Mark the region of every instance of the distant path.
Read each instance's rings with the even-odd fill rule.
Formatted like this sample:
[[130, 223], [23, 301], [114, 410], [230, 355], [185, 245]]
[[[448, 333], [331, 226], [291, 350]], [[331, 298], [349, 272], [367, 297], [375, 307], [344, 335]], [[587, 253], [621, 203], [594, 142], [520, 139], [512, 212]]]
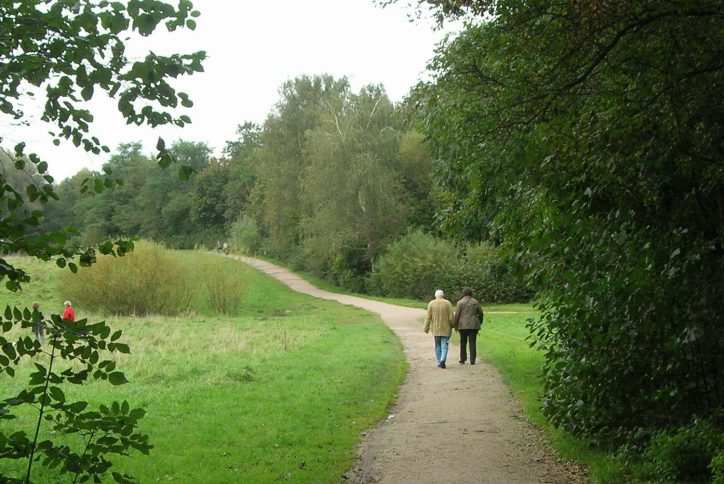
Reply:
[[[343, 479], [353, 483], [435, 483], [569, 483], [586, 482], [584, 474], [577, 466], [560, 462], [537, 431], [523, 418], [521, 408], [494, 368], [480, 360], [475, 366], [457, 364], [459, 347], [451, 344], [447, 369], [436, 368], [432, 337], [422, 331], [425, 310], [402, 307], [352, 296], [337, 294], [321, 290], [288, 270], [262, 260], [245, 257], [237, 258], [279, 280], [298, 292], [359, 307], [378, 314], [401, 340], [410, 368], [388, 419], [363, 434], [357, 467], [347, 472]], [[486, 354], [485, 329], [481, 333], [479, 353]]]

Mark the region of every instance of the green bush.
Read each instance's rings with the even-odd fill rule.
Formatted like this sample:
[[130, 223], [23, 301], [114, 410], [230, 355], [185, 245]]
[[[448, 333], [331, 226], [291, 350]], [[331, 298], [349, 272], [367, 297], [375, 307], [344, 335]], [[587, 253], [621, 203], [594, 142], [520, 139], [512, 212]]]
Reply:
[[652, 438], [644, 455], [647, 473], [652, 477], [663, 482], [705, 482], [711, 480], [713, 470], [710, 464], [714, 464], [713, 459], [721, 455], [723, 442], [722, 433], [715, 428], [711, 423], [705, 420], [696, 419], [691, 425], [660, 433]]
[[436, 289], [443, 288], [442, 279], [456, 262], [456, 249], [451, 243], [419, 231], [413, 231], [402, 237], [388, 247], [387, 252], [379, 258], [370, 278], [370, 286], [374, 292], [393, 297], [411, 297], [423, 300], [431, 299]]
[[134, 250], [122, 257], [100, 256], [97, 263], [76, 273], [66, 272], [63, 276], [63, 297], [71, 300], [78, 306], [111, 314], [123, 314], [127, 315], [142, 314], [176, 314], [188, 310], [191, 299], [190, 282], [185, 268], [170, 252], [156, 244], [148, 242], [135, 243]]
[[206, 230], [191, 234], [182, 234], [172, 235], [164, 238], [162, 241], [168, 248], [183, 250], [191, 250], [203, 248], [210, 250], [215, 249], [217, 240], [224, 240], [225, 236], [219, 230]]
[[261, 242], [256, 223], [249, 215], [244, 215], [235, 221], [231, 227], [230, 240], [233, 249], [249, 255], [253, 255], [257, 253], [261, 246]]
[[709, 470], [711, 474], [713, 484], [724, 484], [724, 450], [719, 450], [718, 452], [711, 461], [709, 465]]
[[522, 271], [511, 255], [505, 251], [489, 244], [482, 243], [466, 247], [463, 255], [452, 243], [418, 231], [410, 233], [389, 246], [387, 251], [379, 260], [370, 279], [370, 288], [372, 292], [395, 297], [411, 297], [425, 300], [431, 298], [435, 289], [441, 288], [453, 299], [462, 292], [463, 287], [471, 287], [476, 298], [486, 303], [497, 302], [521, 302], [530, 300], [532, 293], [522, 276]]
[[496, 303], [527, 302], [533, 294], [526, 282], [523, 271], [510, 253], [505, 250], [487, 243], [480, 243], [466, 247], [464, 255], [458, 257], [454, 266], [449, 273], [449, 281], [445, 285], [451, 290], [450, 294], [461, 294], [464, 287], [471, 287], [475, 297], [484, 303]]

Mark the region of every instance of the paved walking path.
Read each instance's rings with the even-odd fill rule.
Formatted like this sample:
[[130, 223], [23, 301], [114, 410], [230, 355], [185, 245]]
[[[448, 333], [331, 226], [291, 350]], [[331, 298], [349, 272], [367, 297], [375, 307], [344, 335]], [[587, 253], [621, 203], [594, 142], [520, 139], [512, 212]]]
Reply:
[[[457, 364], [459, 347], [451, 343], [447, 369], [436, 368], [432, 337], [422, 331], [425, 310], [402, 307], [353, 296], [337, 294], [321, 290], [286, 269], [258, 259], [239, 257], [242, 261], [274, 277], [298, 292], [359, 307], [378, 314], [401, 340], [410, 368], [387, 420], [363, 434], [358, 465], [343, 477], [345, 481], [356, 483], [413, 483], [417, 484], [466, 483], [565, 483], [586, 482], [584, 474], [578, 467], [560, 461], [549, 448], [538, 432], [522, 417], [521, 408], [494, 368], [480, 360], [475, 366]], [[484, 355], [486, 347], [484, 327], [478, 345], [478, 353]]]

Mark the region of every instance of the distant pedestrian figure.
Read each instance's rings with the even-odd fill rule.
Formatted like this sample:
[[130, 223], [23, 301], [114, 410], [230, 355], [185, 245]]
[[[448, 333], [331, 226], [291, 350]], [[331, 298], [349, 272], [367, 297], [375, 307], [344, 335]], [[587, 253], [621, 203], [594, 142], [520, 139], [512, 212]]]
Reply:
[[228, 255], [229, 253], [229, 248], [228, 243], [224, 242], [223, 245], [223, 250], [225, 255]]
[[41, 346], [45, 342], [43, 322], [44, 318], [43, 313], [39, 309], [39, 303], [37, 302], [32, 303], [33, 312], [32, 316], [33, 320], [33, 332], [36, 338], [36, 341], [40, 342]]
[[444, 292], [441, 290], [436, 290], [434, 299], [428, 305], [425, 321], [424, 331], [427, 335], [431, 330], [434, 337], [437, 366], [442, 369], [446, 368], [446, 359], [448, 351], [448, 345], [451, 334], [454, 315], [454, 310], [450, 301], [444, 298]]
[[216, 245], [216, 249], [219, 254], [222, 250], [222, 244], [220, 240], [217, 240]]
[[472, 297], [472, 289], [468, 287], [463, 289], [463, 298], [458, 301], [456, 308], [454, 319], [454, 327], [460, 334], [460, 356], [459, 363], [464, 365], [468, 357], [466, 348], [469, 342], [470, 364], [474, 365], [476, 361], [476, 341], [478, 333], [481, 327], [484, 315], [480, 302]]
[[75, 322], [75, 313], [70, 301], [66, 301], [64, 302], [65, 310], [63, 314], [63, 319], [69, 320], [71, 323]]

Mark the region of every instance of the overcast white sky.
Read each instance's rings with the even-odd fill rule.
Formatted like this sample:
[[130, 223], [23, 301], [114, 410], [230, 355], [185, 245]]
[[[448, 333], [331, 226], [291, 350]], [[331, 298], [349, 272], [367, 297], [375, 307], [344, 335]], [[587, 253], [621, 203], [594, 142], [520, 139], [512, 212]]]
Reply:
[[[431, 21], [408, 22], [410, 11], [404, 4], [381, 8], [371, 0], [196, 0], [193, 5], [202, 13], [196, 30], [156, 35], [132, 44], [129, 51], [139, 49], [138, 56], [150, 49], [160, 54], [179, 53], [206, 50], [205, 72], [188, 77], [175, 84], [180, 90], [189, 93], [195, 107], [185, 111], [194, 122], [182, 129], [127, 126], [114, 109], [114, 103], [93, 100], [92, 111], [96, 117], [91, 131], [114, 151], [121, 142], [142, 141], [146, 152], [151, 154], [160, 135], [169, 144], [178, 139], [207, 142], [219, 156], [226, 141], [235, 139], [236, 126], [248, 120], [261, 124], [279, 99], [278, 89], [284, 81], [300, 75], [331, 74], [337, 78], [347, 76], [355, 91], [368, 83], [382, 83], [392, 101], [400, 101], [417, 81], [424, 77], [425, 68], [443, 34], [433, 30]], [[35, 152], [49, 163], [51, 173], [58, 181], [74, 174], [84, 166], [97, 171], [110, 155], [93, 156], [65, 141], [60, 147], [53, 146], [48, 131], [50, 127], [38, 121], [25, 128], [13, 126], [0, 118], [0, 135], [3, 139], [2, 146], [9, 149], [21, 140], [27, 143], [26, 152]]]

